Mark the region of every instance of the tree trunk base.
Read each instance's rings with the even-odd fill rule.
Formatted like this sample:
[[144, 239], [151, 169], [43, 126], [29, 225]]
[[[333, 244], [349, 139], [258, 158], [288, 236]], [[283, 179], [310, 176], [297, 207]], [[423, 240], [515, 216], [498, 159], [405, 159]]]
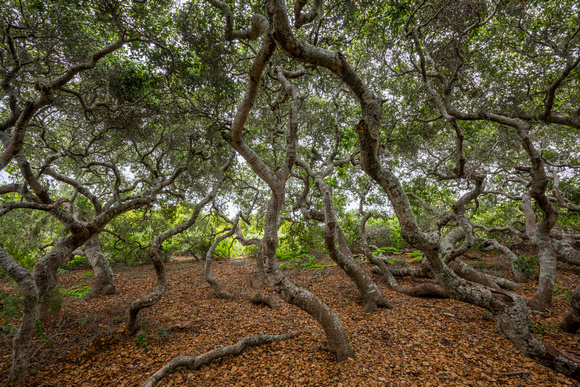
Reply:
[[281, 306], [276, 297], [270, 294], [261, 293], [257, 293], [252, 297], [251, 297], [250, 301], [255, 304], [265, 304], [269, 306], [271, 308], [277, 310], [281, 308]]

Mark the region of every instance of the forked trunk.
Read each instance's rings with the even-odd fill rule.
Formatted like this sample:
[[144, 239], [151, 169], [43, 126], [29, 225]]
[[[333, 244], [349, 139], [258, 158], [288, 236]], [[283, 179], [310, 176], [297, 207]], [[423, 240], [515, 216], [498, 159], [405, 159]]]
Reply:
[[233, 235], [236, 230], [238, 221], [239, 215], [238, 216], [232, 225], [231, 230], [225, 234], [217, 238], [216, 239], [206, 254], [205, 262], [204, 275], [206, 280], [212, 288], [216, 297], [224, 299], [233, 299], [234, 295], [222, 289], [220, 284], [215, 277], [211, 274], [211, 265], [217, 246], [224, 240], [229, 237]]
[[[377, 311], [378, 307], [382, 307], [391, 309], [392, 305], [385, 298], [378, 287], [370, 277], [355, 261], [346, 241], [344, 234], [336, 222], [332, 200], [332, 194], [329, 186], [324, 182], [320, 176], [316, 176], [316, 182], [320, 191], [324, 196], [325, 223], [324, 234], [324, 243], [329, 255], [348, 276], [356, 286], [362, 297], [365, 302], [364, 313], [372, 313]], [[335, 244], [338, 240], [338, 246]]]
[[53, 316], [57, 316], [62, 307], [63, 299], [58, 287], [57, 271], [62, 263], [82, 242], [77, 241], [84, 239], [82, 235], [72, 235], [61, 241], [35, 264], [33, 270], [33, 275], [39, 294], [39, 315], [41, 320], [46, 320]]

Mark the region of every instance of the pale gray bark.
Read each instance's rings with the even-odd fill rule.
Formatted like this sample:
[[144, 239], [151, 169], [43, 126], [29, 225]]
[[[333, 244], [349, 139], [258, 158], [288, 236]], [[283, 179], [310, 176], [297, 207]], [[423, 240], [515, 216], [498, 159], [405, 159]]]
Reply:
[[94, 281], [91, 290], [84, 298], [87, 299], [101, 295], [109, 295], [117, 293], [114, 284], [114, 275], [108, 260], [101, 250], [98, 234], [96, 235], [84, 243], [83, 250], [94, 272]]
[[516, 264], [518, 256], [514, 253], [507, 247], [501, 244], [495, 239], [489, 239], [483, 242], [484, 247], [485, 245], [485, 251], [498, 250], [504, 254], [511, 262], [512, 273], [517, 282], [522, 282], [526, 280], [526, 275], [520, 270]]
[[[411, 207], [399, 181], [391, 170], [381, 166], [378, 156], [381, 110], [381, 103], [351, 67], [342, 54], [310, 45], [295, 38], [290, 29], [284, 0], [266, 0], [267, 9], [273, 31], [271, 35], [284, 53], [299, 61], [325, 67], [341, 78], [350, 89], [361, 106], [362, 116], [356, 128], [359, 139], [361, 168], [387, 193], [399, 220], [402, 236], [411, 246], [423, 250], [436, 278], [445, 288], [451, 297], [485, 308], [493, 314], [499, 332], [523, 353], [538, 362], [574, 379], [580, 379], [580, 360], [576, 356], [553, 347], [540, 341], [531, 334], [528, 325], [528, 310], [524, 298], [502, 291], [493, 290], [467, 281], [459, 277], [447, 267], [439, 256], [439, 235], [425, 233], [419, 227]], [[532, 195], [545, 213], [541, 229], [549, 233], [557, 216], [546, 205], [542, 192], [544, 182], [541, 175], [541, 168], [536, 168], [538, 184], [532, 184]], [[490, 119], [501, 124], [522, 128], [517, 120], [491, 113], [461, 114], [455, 110], [444, 100], [446, 111], [457, 119]], [[270, 253], [265, 255], [266, 260], [274, 255], [277, 244], [277, 235], [268, 229], [261, 248]], [[284, 194], [272, 195], [270, 215], [270, 224], [276, 224]], [[272, 265], [268, 264], [269, 276], [274, 285], [278, 280], [283, 281], [282, 277], [276, 276]], [[248, 103], [242, 110], [248, 112], [255, 98], [246, 98], [243, 103]], [[529, 151], [531, 142], [525, 135], [521, 136], [525, 149]], [[530, 154], [531, 162], [537, 166], [542, 161], [534, 154]], [[275, 178], [271, 175], [266, 180], [275, 191]], [[238, 130], [240, 137], [245, 119], [232, 131]], [[259, 174], [264, 170], [257, 165], [255, 169]], [[257, 83], [260, 78], [251, 76]]]
[[[326, 161], [324, 170], [321, 172], [314, 172], [303, 160], [298, 160], [297, 164], [305, 170], [310, 177], [314, 178], [316, 185], [323, 196], [324, 215], [316, 216], [326, 224], [323, 232], [325, 247], [329, 255], [348, 276], [356, 286], [366, 304], [362, 312], [369, 313], [377, 311], [379, 307], [392, 308], [392, 306], [382, 294], [379, 288], [370, 277], [355, 261], [352, 253], [348, 246], [343, 232], [336, 220], [334, 211], [332, 190], [323, 179], [331, 174], [337, 164], [341, 163], [334, 160], [338, 149], [339, 143], [338, 130], [337, 132], [333, 151]], [[303, 216], [307, 219], [312, 216], [314, 211], [306, 209], [304, 205], [305, 201], [301, 196], [302, 210]], [[307, 194], [308, 184], [306, 184], [304, 192]], [[349, 160], [344, 160], [344, 162], [349, 162]]]
[[[366, 304], [362, 312], [371, 313], [377, 311], [378, 307], [391, 308], [393, 307], [382, 294], [379, 288], [354, 260], [351, 252], [347, 245], [343, 232], [337, 224], [333, 211], [332, 198], [329, 188], [323, 181], [317, 181], [319, 187], [327, 186], [321, 189], [324, 195], [325, 218], [324, 241], [326, 249], [330, 256], [349, 277], [357, 287]], [[338, 240], [339, 249], [337, 248], [335, 240]]]
[[251, 302], [257, 304], [266, 304], [272, 308], [277, 310], [281, 308], [280, 304], [274, 295], [269, 294], [265, 293], [257, 293], [249, 299]]
[[[375, 247], [374, 251], [379, 251], [379, 256], [375, 256], [372, 248], [368, 243], [368, 239], [366, 233], [366, 224], [372, 216], [372, 212], [364, 212], [364, 201], [371, 187], [370, 182], [361, 193], [359, 204], [359, 212], [362, 216], [361, 222], [359, 226], [359, 231], [363, 253], [370, 262], [375, 265], [372, 271], [383, 276], [384, 280], [390, 288], [400, 293], [415, 297], [424, 297], [447, 298], [448, 296], [444, 288], [437, 284], [426, 283], [407, 288], [400, 286], [396, 280], [394, 272], [398, 274], [413, 275], [417, 277], [432, 278], [427, 269], [427, 265], [422, 265], [422, 269], [418, 270], [413, 268], [395, 268], [388, 264], [388, 259]], [[405, 269], [411, 269], [413, 274]]]
[[552, 237], [551, 242], [553, 248], [558, 255], [557, 259], [560, 261], [575, 265], [580, 265], [580, 251], [571, 246], [571, 245], [563, 240], [557, 240]]
[[[546, 309], [551, 305], [556, 277], [556, 258], [549, 235], [551, 230], [551, 226], [546, 230], [546, 220], [536, 224], [536, 217], [531, 204], [531, 193], [527, 192], [522, 195], [522, 203], [520, 207], [525, 217], [525, 223], [526, 233], [530, 240], [538, 249], [537, 253], [540, 271], [537, 290], [533, 298], [528, 301], [529, 305], [532, 309], [542, 311]], [[553, 215], [557, 220], [557, 212]], [[551, 208], [551, 203], [547, 203]]]
[[165, 365], [151, 376], [143, 385], [143, 387], [153, 387], [165, 377], [180, 367], [186, 367], [189, 369], [198, 369], [202, 366], [216, 359], [228, 356], [238, 355], [244, 351], [248, 347], [265, 345], [270, 343], [289, 339], [293, 337], [292, 333], [277, 335], [267, 335], [263, 334], [250, 337], [246, 337], [239, 340], [236, 344], [214, 349], [208, 352], [198, 356], [178, 356]]
[[284, 301], [297, 306], [308, 313], [320, 323], [325, 331], [328, 342], [329, 349], [336, 354], [338, 360], [345, 360], [353, 355], [343, 327], [336, 313], [309, 291], [299, 288], [288, 280], [277, 266], [276, 251], [278, 244], [278, 233], [280, 214], [285, 198], [285, 185], [296, 159], [298, 132], [297, 114], [301, 103], [301, 98], [296, 98], [298, 91], [283, 76], [278, 78], [287, 94], [293, 96], [293, 101], [289, 110], [288, 127], [286, 134], [286, 154], [284, 162], [276, 172], [272, 171], [257, 154], [246, 145], [242, 138], [243, 129], [256, 98], [263, 72], [275, 50], [276, 44], [271, 35], [266, 34], [261, 47], [249, 71], [249, 77], [248, 88], [242, 101], [238, 106], [230, 133], [223, 134], [230, 144], [248, 163], [254, 172], [270, 187], [272, 195], [265, 215], [264, 237], [260, 246], [260, 254], [263, 259], [265, 271], [269, 281], [273, 288]]

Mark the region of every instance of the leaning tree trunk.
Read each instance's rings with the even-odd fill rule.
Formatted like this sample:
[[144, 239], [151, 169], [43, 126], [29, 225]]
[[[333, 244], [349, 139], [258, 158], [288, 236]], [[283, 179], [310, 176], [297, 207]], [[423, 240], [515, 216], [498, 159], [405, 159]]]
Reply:
[[211, 265], [217, 246], [224, 240], [228, 238], [233, 235], [236, 231], [238, 220], [240, 215], [239, 213], [232, 225], [231, 229], [225, 234], [217, 238], [216, 239], [206, 254], [205, 263], [204, 275], [206, 280], [212, 288], [216, 297], [224, 299], [233, 299], [234, 295], [222, 289], [220, 284], [215, 277], [211, 274]]
[[[521, 297], [502, 291], [493, 290], [469, 282], [460, 278], [445, 265], [439, 256], [439, 237], [437, 233], [429, 234], [421, 231], [399, 180], [390, 169], [382, 167], [378, 158], [379, 137], [381, 132], [380, 120], [382, 103], [372, 92], [348, 63], [342, 54], [311, 45], [296, 38], [291, 31], [284, 0], [267, 0], [267, 9], [271, 17], [277, 44], [287, 55], [304, 62], [326, 67], [344, 81], [353, 92], [361, 106], [362, 117], [356, 128], [359, 139], [361, 168], [386, 191], [400, 223], [402, 236], [410, 245], [423, 251], [429, 261], [437, 280], [445, 287], [451, 297], [483, 307], [492, 312], [499, 332], [507, 338], [525, 355], [544, 365], [576, 380], [580, 380], [580, 359], [573, 355], [555, 348], [536, 339], [530, 332], [528, 325], [528, 312], [525, 300]], [[420, 56], [423, 79], [427, 80], [424, 56], [420, 50], [420, 45], [416, 44]], [[544, 228], [549, 230], [553, 224], [553, 214], [547, 214], [550, 218]], [[506, 118], [504, 124], [510, 124], [518, 120]], [[531, 142], [528, 138], [522, 140], [528, 147]], [[541, 163], [539, 158], [533, 157], [533, 163]], [[488, 114], [480, 117], [485, 119], [496, 115]]]
[[566, 332], [572, 333], [576, 333], [577, 330], [580, 329], [580, 285], [572, 292], [570, 301], [571, 309], [560, 324], [561, 329]]
[[354, 355], [341, 322], [337, 314], [313, 294], [306, 290], [298, 287], [288, 280], [279, 268], [276, 257], [276, 251], [278, 244], [278, 218], [284, 199], [284, 188], [282, 185], [278, 193], [273, 192], [266, 215], [264, 230], [264, 237], [261, 246], [265, 267], [266, 274], [270, 283], [279, 296], [286, 302], [300, 308], [312, 316], [316, 321], [320, 323], [326, 334], [329, 350], [335, 354], [338, 361], [343, 361]]
[[37, 262], [33, 268], [33, 275], [39, 294], [39, 315], [41, 320], [46, 320], [52, 316], [56, 316], [60, 312], [63, 301], [62, 296], [58, 288], [57, 270], [63, 262], [78, 246], [83, 244], [85, 237], [82, 233], [68, 237], [60, 242]]
[[[348, 276], [356, 286], [362, 297], [365, 302], [364, 313], [372, 313], [378, 310], [378, 306], [391, 309], [392, 305], [389, 302], [382, 294], [379, 288], [370, 277], [355, 261], [346, 241], [344, 234], [336, 222], [332, 200], [332, 194], [330, 188], [323, 179], [321, 175], [315, 175], [315, 180], [319, 190], [323, 195], [325, 227], [323, 231], [324, 237], [324, 244], [329, 255]], [[338, 248], [335, 242], [338, 240]], [[308, 169], [306, 165], [303, 166]]]
[[108, 295], [115, 294], [116, 290], [114, 284], [114, 275], [108, 260], [101, 250], [98, 234], [87, 241], [82, 249], [93, 269], [95, 278], [92, 289], [84, 298], [87, 299], [102, 295]]
[[23, 295], [24, 305], [21, 325], [14, 337], [13, 342], [13, 360], [8, 380], [20, 383], [24, 382], [28, 369], [30, 346], [31, 337], [35, 327], [39, 297], [38, 290], [31, 273], [16, 262], [13, 257], [8, 254], [0, 243], [0, 265], [10, 277], [17, 282]]
[[564, 240], [559, 240], [552, 238], [551, 243], [553, 248], [559, 256], [556, 258], [560, 261], [575, 265], [580, 266], [580, 251], [576, 250], [571, 244]]
[[524, 213], [526, 233], [530, 240], [538, 249], [538, 259], [540, 271], [537, 290], [533, 298], [528, 301], [528, 305], [533, 309], [541, 311], [546, 309], [551, 305], [556, 276], [556, 259], [549, 234], [551, 229], [546, 230], [545, 220], [537, 224], [536, 217], [531, 204], [531, 193], [525, 192], [522, 196], [522, 203], [519, 209]]
[[[278, 244], [278, 233], [280, 214], [285, 198], [285, 185], [297, 156], [298, 130], [297, 116], [302, 100], [297, 90], [286, 78], [282, 69], [278, 69], [278, 79], [287, 93], [293, 97], [293, 101], [289, 110], [288, 128], [286, 134], [286, 154], [284, 162], [276, 171], [271, 170], [264, 162], [242, 139], [243, 129], [256, 98], [264, 69], [269, 62], [276, 48], [276, 43], [271, 35], [267, 34], [263, 38], [263, 43], [249, 71], [249, 80], [247, 90], [244, 98], [237, 108], [230, 132], [221, 134], [230, 144], [248, 163], [254, 172], [269, 185], [272, 194], [265, 217], [264, 236], [260, 249], [264, 262], [265, 271], [269, 281], [273, 288], [285, 302], [297, 306], [309, 314], [320, 323], [326, 334], [329, 349], [334, 353], [339, 361], [352, 357], [353, 353], [338, 315], [309, 291], [299, 288], [288, 280], [278, 267], [276, 256], [276, 251]], [[224, 8], [229, 8], [225, 3], [213, 1], [222, 4]]]
[[171, 237], [183, 232], [194, 225], [202, 209], [214, 198], [225, 179], [224, 172], [233, 164], [235, 154], [233, 151], [225, 164], [220, 169], [220, 176], [217, 182], [216, 181], [211, 190], [200, 202], [195, 205], [193, 212], [189, 219], [182, 223], [172, 228], [161, 233], [152, 241], [150, 249], [150, 256], [156, 273], [157, 283], [156, 288], [148, 295], [132, 302], [128, 311], [127, 324], [127, 328], [130, 333], [135, 333], [138, 328], [138, 315], [141, 310], [155, 305], [162, 297], [168, 285], [165, 270], [165, 266], [162, 256], [162, 246], [165, 240]]

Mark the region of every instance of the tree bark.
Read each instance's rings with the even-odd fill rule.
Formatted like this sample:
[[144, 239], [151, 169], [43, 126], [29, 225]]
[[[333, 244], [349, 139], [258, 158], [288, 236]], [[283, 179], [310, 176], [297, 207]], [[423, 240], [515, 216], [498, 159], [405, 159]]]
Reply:
[[[356, 128], [359, 138], [361, 168], [387, 192], [400, 223], [402, 236], [410, 245], [423, 251], [429, 261], [436, 279], [443, 285], [451, 297], [483, 307], [492, 312], [499, 332], [524, 354], [541, 364], [576, 380], [580, 380], [580, 359], [571, 354], [553, 347], [538, 340], [530, 333], [528, 325], [528, 312], [525, 300], [521, 297], [502, 291], [493, 290], [469, 282], [460, 278], [445, 265], [439, 256], [439, 237], [437, 233], [429, 234], [421, 231], [400, 182], [390, 169], [382, 167], [378, 159], [381, 109], [381, 103], [352, 69], [341, 54], [312, 46], [295, 38], [290, 30], [284, 0], [267, 0], [267, 6], [275, 30], [273, 34], [279, 46], [287, 55], [300, 61], [326, 67], [342, 79], [349, 87], [361, 105], [362, 117]], [[534, 197], [546, 213], [542, 227], [548, 234], [558, 216], [545, 205], [541, 193], [533, 186]], [[529, 155], [536, 167], [541, 165], [541, 158], [537, 153]], [[532, 153], [529, 138], [525, 138], [525, 133], [521, 137], [527, 152]], [[491, 114], [476, 114], [473, 119], [490, 119], [495, 115]], [[454, 111], [457, 119], [463, 119], [462, 115]], [[503, 124], [511, 124], [503, 119], [497, 122]], [[541, 179], [541, 168], [535, 168]]]
[[270, 294], [264, 293], [256, 293], [255, 295], [251, 297], [250, 301], [253, 303], [258, 304], [266, 304], [272, 308], [277, 310], [281, 308], [281, 306], [276, 297]]
[[57, 275], [57, 271], [62, 263], [78, 246], [82, 245], [87, 238], [83, 235], [76, 234], [68, 237], [60, 242], [37, 262], [33, 268], [33, 277], [38, 288], [40, 297], [39, 302], [39, 315], [41, 320], [46, 320], [53, 316], [58, 315], [61, 309], [63, 300], [60, 292], [57, 287], [58, 282]]
[[163, 378], [171, 373], [178, 368], [182, 367], [186, 367], [193, 370], [198, 369], [203, 365], [208, 363], [216, 359], [228, 356], [237, 355], [241, 354], [248, 347], [265, 345], [270, 343], [289, 339], [293, 337], [292, 333], [277, 335], [267, 335], [263, 334], [250, 337], [246, 337], [239, 340], [236, 344], [214, 349], [208, 352], [198, 356], [180, 356], [176, 357], [152, 375], [143, 385], [143, 387], [152, 387], [159, 383]]
[[572, 293], [570, 303], [571, 307], [569, 312], [564, 318], [560, 324], [561, 329], [566, 332], [572, 333], [576, 333], [580, 327], [580, 285]]
[[35, 327], [39, 297], [37, 286], [30, 272], [18, 264], [12, 256], [11, 257], [0, 243], [0, 265], [6, 272], [9, 276], [17, 282], [21, 290], [24, 301], [24, 305], [21, 324], [13, 340], [13, 352], [12, 364], [8, 380], [19, 383], [23, 383], [27, 375], [30, 352], [30, 340]]
[[276, 251], [278, 244], [278, 233], [280, 214], [285, 198], [285, 185], [297, 157], [298, 128], [297, 117], [301, 102], [301, 98], [297, 98], [297, 90], [283, 77], [278, 77], [286, 92], [294, 98], [289, 111], [288, 127], [286, 135], [286, 153], [284, 162], [276, 172], [272, 171], [256, 153], [245, 144], [242, 138], [243, 129], [256, 98], [263, 72], [275, 50], [276, 44], [270, 35], [266, 34], [262, 46], [255, 59], [249, 71], [248, 89], [244, 98], [237, 109], [230, 133], [223, 134], [230, 144], [248, 163], [252, 169], [271, 188], [271, 196], [265, 216], [264, 234], [259, 253], [263, 259], [265, 272], [271, 285], [278, 295], [286, 302], [296, 306], [308, 313], [320, 323], [326, 334], [329, 350], [336, 354], [337, 360], [341, 361], [353, 356], [353, 352], [349, 344], [343, 327], [337, 314], [310, 292], [298, 287], [288, 280], [278, 267], [276, 256]]
[[[378, 307], [382, 307], [392, 309], [392, 305], [385, 298], [378, 287], [370, 277], [354, 260], [352, 253], [348, 247], [344, 234], [336, 222], [332, 200], [332, 193], [330, 188], [323, 179], [320, 174], [314, 174], [316, 183], [318, 188], [323, 195], [325, 227], [323, 231], [325, 247], [329, 255], [348, 276], [356, 286], [362, 297], [365, 302], [364, 313], [372, 313], [378, 310]], [[303, 167], [307, 170], [310, 170], [304, 163]], [[338, 248], [335, 242], [338, 241]]]
[[552, 246], [558, 255], [559, 255], [556, 260], [575, 265], [580, 266], [580, 251], [577, 250], [564, 240], [557, 240], [552, 237], [551, 242]]
[[[549, 234], [551, 227], [546, 231], [545, 226], [546, 220], [536, 224], [536, 218], [531, 203], [531, 193], [527, 192], [522, 195], [522, 203], [520, 208], [524, 214], [526, 233], [531, 241], [538, 249], [538, 260], [540, 268], [540, 272], [537, 291], [532, 298], [528, 301], [528, 305], [534, 310], [543, 311], [547, 309], [551, 305], [556, 276], [556, 259]], [[547, 219], [545, 214], [544, 219]]]
[[235, 233], [237, 226], [238, 220], [240, 215], [239, 213], [232, 225], [231, 229], [225, 234], [217, 238], [216, 239], [206, 254], [204, 274], [206, 280], [212, 288], [216, 297], [224, 299], [232, 299], [236, 296], [222, 289], [221, 286], [217, 280], [211, 273], [211, 265], [215, 251], [217, 247], [222, 241], [231, 236]]
[[195, 224], [201, 211], [215, 196], [225, 178], [223, 174], [231, 165], [234, 159], [234, 153], [232, 153], [220, 171], [221, 175], [210, 191], [200, 202], [196, 204], [190, 218], [184, 222], [170, 229], [163, 232], [152, 241], [149, 253], [156, 273], [157, 284], [155, 289], [148, 295], [132, 302], [127, 313], [127, 328], [130, 333], [135, 333], [138, 329], [138, 315], [141, 310], [155, 305], [162, 297], [168, 285], [165, 270], [165, 265], [161, 256], [162, 250], [162, 246], [165, 240], [186, 230]]
[[526, 276], [516, 265], [517, 256], [507, 247], [500, 244], [497, 240], [493, 239], [489, 239], [484, 242], [485, 250], [488, 251], [494, 249], [501, 251], [511, 262], [512, 273], [516, 281], [521, 282], [526, 281]]
[[298, 287], [288, 280], [279, 268], [276, 257], [276, 251], [278, 244], [278, 218], [284, 199], [284, 192], [281, 188], [278, 193], [273, 192], [266, 215], [264, 230], [264, 237], [261, 246], [262, 253], [265, 261], [265, 268], [268, 279], [273, 288], [284, 301], [300, 308], [312, 316], [316, 321], [320, 323], [326, 334], [329, 350], [335, 354], [338, 361], [343, 361], [354, 355], [341, 322], [337, 314], [313, 294], [306, 290]]
[[108, 295], [115, 294], [116, 290], [114, 284], [114, 275], [108, 260], [101, 250], [99, 240], [99, 236], [95, 235], [85, 243], [82, 249], [91, 265], [93, 269], [95, 277], [92, 289], [83, 299], [87, 299], [102, 295]]

